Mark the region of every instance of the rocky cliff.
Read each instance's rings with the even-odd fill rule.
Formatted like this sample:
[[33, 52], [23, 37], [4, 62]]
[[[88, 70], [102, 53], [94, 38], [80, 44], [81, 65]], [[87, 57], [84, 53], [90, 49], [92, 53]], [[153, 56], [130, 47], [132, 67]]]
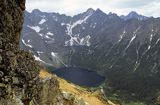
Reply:
[[[19, 49], [19, 41], [20, 33], [22, 28], [23, 20], [23, 12], [25, 9], [25, 0], [1, 0], [0, 3], [0, 56], [0, 105], [30, 105], [28, 104], [37, 105], [57, 105], [58, 101], [60, 103], [61, 95], [58, 90], [58, 85], [57, 81], [53, 78], [48, 78], [50, 79], [44, 80], [39, 77], [39, 73], [40, 67], [34, 60], [34, 59], [30, 53], [23, 51]], [[53, 94], [50, 94], [49, 90], [51, 90]]]

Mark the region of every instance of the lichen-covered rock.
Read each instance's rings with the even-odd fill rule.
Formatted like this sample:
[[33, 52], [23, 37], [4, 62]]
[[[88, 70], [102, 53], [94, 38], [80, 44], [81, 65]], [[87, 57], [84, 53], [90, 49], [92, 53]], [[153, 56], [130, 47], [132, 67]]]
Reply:
[[[19, 40], [23, 22], [23, 13], [25, 9], [25, 0], [1, 0], [0, 3], [0, 105], [29, 105], [34, 99], [38, 99], [39, 98], [39, 104], [37, 105], [54, 105], [54, 102], [48, 102], [49, 98], [49, 97], [53, 100], [54, 100], [54, 96], [57, 97], [58, 93], [56, 95], [56, 92], [58, 88], [54, 88], [57, 84], [53, 78], [50, 81], [43, 83], [41, 79], [40, 81], [39, 74], [40, 67], [37, 62], [34, 61], [34, 59], [30, 53], [23, 51], [19, 49]], [[50, 96], [52, 95], [55, 95], [51, 97]], [[44, 93], [46, 94], [41, 94]]]
[[52, 77], [51, 78], [49, 77], [44, 79], [41, 78], [41, 88], [37, 97], [35, 97], [32, 104], [34, 103], [36, 105], [35, 103], [37, 103], [39, 105], [63, 105], [63, 98], [60, 92], [58, 85], [58, 81], [56, 80]]
[[[160, 96], [158, 95], [155, 101], [155, 105], [160, 105]], [[159, 94], [159, 93], [158, 92], [158, 94]]]
[[63, 94], [63, 98], [65, 105], [88, 105], [88, 103], [83, 100], [83, 99], [79, 97], [80, 98], [76, 98], [76, 96], [72, 93], [63, 91], [62, 94]]
[[20, 33], [22, 28], [23, 20], [23, 12], [25, 8], [25, 0], [1, 0], [0, 3], [0, 54], [0, 105], [14, 105], [14, 103], [19, 103], [19, 101], [24, 102], [30, 100], [38, 93], [37, 90], [38, 86], [39, 80], [38, 73], [39, 75], [39, 69], [38, 63], [35, 62], [34, 59], [31, 54], [30, 54], [19, 49], [19, 41]]

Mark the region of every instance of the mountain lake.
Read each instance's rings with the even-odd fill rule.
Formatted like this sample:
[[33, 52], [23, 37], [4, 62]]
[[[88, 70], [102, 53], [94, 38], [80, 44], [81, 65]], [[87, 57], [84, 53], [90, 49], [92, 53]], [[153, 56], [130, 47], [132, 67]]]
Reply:
[[91, 87], [97, 87], [103, 83], [105, 79], [106, 78], [100, 75], [95, 71], [92, 71], [87, 69], [75, 67], [63, 67], [65, 68], [61, 68], [51, 71], [51, 72], [64, 79], [70, 82], [80, 86]]

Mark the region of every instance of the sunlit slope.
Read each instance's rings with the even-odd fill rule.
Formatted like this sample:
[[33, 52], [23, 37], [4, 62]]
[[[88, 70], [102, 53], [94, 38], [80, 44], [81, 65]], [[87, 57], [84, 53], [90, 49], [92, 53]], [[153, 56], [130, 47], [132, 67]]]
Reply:
[[[59, 86], [61, 87], [59, 87], [62, 93], [62, 94], [69, 93], [67, 94], [71, 94], [75, 97], [73, 98], [79, 99], [83, 99], [86, 105], [116, 105], [114, 104], [110, 101], [104, 101], [102, 97], [103, 97], [100, 93], [99, 91], [94, 92], [90, 92], [86, 89], [79, 86], [74, 85], [69, 83], [65, 80], [58, 77], [56, 77], [59, 82]], [[40, 73], [40, 77], [45, 79], [46, 78], [52, 78], [52, 76], [55, 76], [49, 73], [44, 70], [41, 70]]]

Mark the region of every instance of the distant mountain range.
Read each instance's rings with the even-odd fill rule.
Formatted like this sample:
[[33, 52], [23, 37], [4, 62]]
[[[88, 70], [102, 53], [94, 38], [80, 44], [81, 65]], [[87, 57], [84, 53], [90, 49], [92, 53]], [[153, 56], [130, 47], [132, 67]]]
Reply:
[[[160, 18], [148, 17], [139, 14], [135, 12], [131, 12], [126, 16], [118, 16], [117, 14], [111, 13], [107, 14], [99, 9], [95, 10], [90, 8], [87, 11], [72, 17], [57, 13], [52, 13], [42, 12], [37, 9], [34, 10], [30, 13], [26, 11], [25, 14], [25, 19], [24, 26], [21, 37], [21, 48], [31, 52], [34, 54], [35, 59], [47, 65], [51, 65], [55, 67], [67, 66], [82, 67], [91, 69], [96, 70], [106, 76], [108, 80], [108, 84], [113, 87], [120, 89], [128, 90], [134, 93], [145, 97], [147, 93], [145, 92], [150, 90], [151, 88], [154, 92], [158, 90], [153, 90], [160, 88], [160, 82], [150, 82], [160, 80]], [[136, 93], [138, 87], [143, 90], [142, 87], [145, 87], [145, 91]]]

